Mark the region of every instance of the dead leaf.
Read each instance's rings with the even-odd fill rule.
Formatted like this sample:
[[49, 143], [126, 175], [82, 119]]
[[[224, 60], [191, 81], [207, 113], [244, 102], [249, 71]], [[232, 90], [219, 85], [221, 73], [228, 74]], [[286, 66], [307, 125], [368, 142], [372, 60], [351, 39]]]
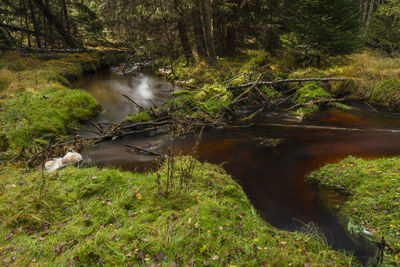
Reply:
[[5, 237], [5, 241], [6, 241], [10, 240], [13, 236], [13, 234], [12, 233], [8, 233]]
[[162, 260], [165, 256], [166, 255], [162, 252], [164, 251], [160, 251], [156, 256], [157, 260]]

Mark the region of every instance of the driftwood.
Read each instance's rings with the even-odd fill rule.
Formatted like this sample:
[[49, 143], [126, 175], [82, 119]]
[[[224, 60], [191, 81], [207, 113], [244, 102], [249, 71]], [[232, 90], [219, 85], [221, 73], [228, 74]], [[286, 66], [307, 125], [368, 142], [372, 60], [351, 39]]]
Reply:
[[270, 86], [282, 83], [302, 82], [315, 81], [325, 82], [334, 81], [346, 81], [350, 79], [342, 78], [305, 78], [303, 79], [287, 79], [271, 81], [257, 81], [239, 85], [227, 87], [227, 90], [241, 89], [253, 86]]
[[165, 158], [169, 158], [167, 157], [169, 156], [165, 155], [149, 150], [145, 149], [135, 146], [129, 144], [125, 144], [126, 147], [132, 148], [138, 150], [138, 151], [146, 153], [151, 155], [160, 157]]

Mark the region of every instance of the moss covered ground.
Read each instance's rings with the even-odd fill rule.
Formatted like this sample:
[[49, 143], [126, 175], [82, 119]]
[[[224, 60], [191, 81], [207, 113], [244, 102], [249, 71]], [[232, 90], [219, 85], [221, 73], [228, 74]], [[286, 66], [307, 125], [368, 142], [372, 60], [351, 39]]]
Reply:
[[101, 107], [91, 95], [81, 90], [74, 90], [70, 88], [70, 81], [79, 78], [84, 74], [98, 70], [101, 66], [101, 56], [96, 53], [33, 55], [25, 55], [18, 52], [1, 52], [0, 57], [0, 134], [5, 145], [1, 146], [2, 150], [19, 151], [24, 147], [33, 150], [39, 145], [43, 145], [54, 139], [58, 139], [66, 135], [68, 130], [76, 127], [79, 121], [86, 120], [98, 113]]
[[[152, 264], [166, 266], [299, 266], [306, 264], [318, 265], [347, 266], [355, 263], [353, 259], [330, 249], [315, 235], [279, 231], [269, 225], [258, 216], [241, 188], [221, 167], [195, 161], [188, 157], [175, 158], [176, 171], [174, 175], [168, 175], [168, 164], [164, 164], [159, 171], [140, 174], [107, 169], [70, 167], [55, 173], [42, 175], [40, 171], [24, 172], [13, 169], [2, 169], [0, 185], [0, 260], [3, 266], [95, 266], [148, 266]], [[180, 187], [180, 177], [189, 167], [191, 175]], [[166, 186], [166, 177], [170, 177], [169, 194], [165, 194]]]
[[400, 158], [386, 158], [374, 160], [367, 160], [351, 157], [349, 157], [338, 163], [325, 166], [308, 176], [308, 181], [322, 187], [333, 189], [349, 196], [347, 200], [340, 209], [340, 213], [346, 217], [349, 221], [350, 228], [353, 228], [361, 232], [365, 229], [373, 235], [369, 237], [375, 241], [380, 242], [383, 236], [387, 243], [385, 251], [384, 263], [391, 266], [400, 264], [400, 211], [399, 207], [400, 201]]
[[[332, 82], [329, 89], [331, 94], [336, 97], [345, 97], [349, 99], [363, 99], [367, 100], [372, 104], [398, 111], [400, 110], [400, 99], [397, 80], [400, 79], [400, 57], [391, 57], [374, 52], [369, 51], [365, 51], [360, 53], [352, 55], [346, 58], [335, 58], [327, 59], [325, 63], [321, 68], [311, 67], [300, 68], [291, 70], [289, 76], [291, 78], [320, 77], [342, 77], [352, 79], [346, 82]], [[281, 64], [288, 64], [285, 60]]]

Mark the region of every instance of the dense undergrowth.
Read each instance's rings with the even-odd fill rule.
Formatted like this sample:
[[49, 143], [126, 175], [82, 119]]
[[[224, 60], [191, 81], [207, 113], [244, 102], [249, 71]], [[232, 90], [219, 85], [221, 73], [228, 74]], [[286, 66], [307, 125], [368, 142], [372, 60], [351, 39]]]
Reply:
[[102, 64], [100, 54], [93, 53], [89, 54], [82, 53], [78, 54], [26, 55], [16, 52], [4, 52], [0, 57], [0, 132], [1, 138], [6, 145], [2, 146], [2, 151], [9, 149], [15, 151], [19, 151], [23, 148], [35, 149], [36, 145], [43, 145], [54, 139], [58, 139], [67, 134], [67, 129], [76, 128], [79, 121], [86, 120], [98, 113], [101, 107], [91, 95], [83, 91], [70, 89], [70, 81], [78, 78], [87, 73], [99, 70]]
[[333, 189], [349, 196], [347, 200], [340, 209], [340, 213], [349, 219], [349, 225], [357, 231], [362, 232], [366, 228], [372, 235], [372, 239], [377, 242], [380, 242], [383, 236], [388, 244], [385, 250], [384, 264], [393, 265], [400, 264], [400, 212], [399, 208], [400, 198], [400, 157], [393, 158], [379, 159], [370, 161], [351, 157], [349, 157], [338, 163], [325, 166], [308, 176], [309, 181], [322, 187]]
[[[166, 163], [159, 171], [142, 174], [95, 168], [81, 169], [71, 167], [44, 177], [37, 171], [26, 173], [11, 169], [2, 169], [0, 199], [0, 261], [5, 265], [24, 266], [97, 265], [130, 266], [158, 264], [165, 266], [207, 265], [216, 266], [303, 266], [303, 264], [342, 266], [354, 263], [352, 259], [332, 250], [321, 242], [321, 237], [311, 231], [307, 234], [278, 231], [262, 220], [257, 214], [239, 185], [218, 166], [200, 163], [188, 157], [175, 158], [176, 171], [169, 185], [169, 194], [165, 195], [167, 173], [171, 172]], [[189, 168], [191, 175], [181, 188], [179, 181], [182, 171]]]

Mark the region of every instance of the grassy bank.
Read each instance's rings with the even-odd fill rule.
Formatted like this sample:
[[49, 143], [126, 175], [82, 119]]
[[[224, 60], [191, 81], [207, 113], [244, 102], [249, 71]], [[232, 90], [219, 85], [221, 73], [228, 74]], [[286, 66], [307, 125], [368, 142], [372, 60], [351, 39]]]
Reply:
[[292, 70], [289, 76], [291, 78], [318, 77], [337, 77], [350, 78], [352, 81], [344, 82], [332, 82], [329, 91], [334, 97], [345, 97], [349, 99], [364, 99], [375, 105], [391, 109], [396, 111], [400, 111], [400, 95], [399, 91], [400, 81], [400, 57], [389, 57], [376, 52], [364, 51], [364, 52], [352, 55], [346, 58], [334, 58], [328, 59], [322, 67], [318, 68], [312, 67], [296, 69]]
[[[141, 174], [98, 168], [80, 169], [71, 167], [54, 174], [46, 174], [44, 179], [39, 171], [25, 173], [17, 170], [3, 169], [0, 196], [1, 205], [0, 210], [0, 261], [5, 265], [12, 264], [16, 266], [93, 265], [110, 265], [129, 266], [159, 264], [166, 266], [185, 266], [189, 264], [219, 266], [302, 266], [307, 263], [315, 265], [350, 265], [354, 260], [329, 249], [326, 245], [318, 242], [319, 238], [315, 235], [279, 231], [265, 223], [256, 213], [242, 190], [221, 167], [200, 163], [185, 157], [175, 160], [176, 170], [167, 196], [165, 193], [168, 168], [166, 163], [159, 171], [159, 179], [156, 172]], [[178, 186], [185, 169], [192, 175], [183, 183], [183, 187]]]
[[400, 168], [400, 158], [393, 158], [373, 160], [369, 161], [352, 157], [350, 157], [336, 164], [330, 164], [311, 174], [308, 178], [309, 181], [319, 186], [325, 187], [336, 190], [349, 196], [347, 200], [340, 209], [341, 214], [348, 218], [350, 227], [362, 233], [363, 229], [368, 230], [372, 235], [372, 239], [376, 241], [380, 241], [383, 235], [387, 243], [385, 254], [384, 262], [389, 265], [393, 265], [400, 264], [400, 212], [399, 208], [400, 196], [400, 182], [399, 178]]
[[0, 134], [3, 143], [2, 150], [19, 151], [24, 147], [33, 150], [39, 145], [43, 145], [53, 139], [58, 139], [67, 134], [68, 130], [77, 127], [79, 121], [86, 120], [99, 112], [101, 107], [91, 95], [81, 90], [74, 90], [70, 88], [70, 81], [74, 80], [87, 73], [99, 70], [102, 64], [101, 55], [96, 53], [36, 55], [25, 55], [18, 52], [3, 52], [0, 56]]

